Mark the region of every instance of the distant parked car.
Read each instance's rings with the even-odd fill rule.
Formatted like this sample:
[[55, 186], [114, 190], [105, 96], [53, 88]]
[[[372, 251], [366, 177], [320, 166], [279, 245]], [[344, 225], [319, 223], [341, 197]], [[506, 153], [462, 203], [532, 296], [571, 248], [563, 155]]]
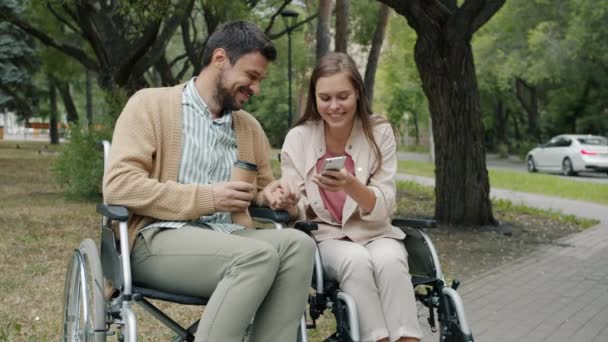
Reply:
[[530, 151], [526, 157], [528, 172], [544, 171], [553, 172], [560, 172], [567, 176], [572, 176], [576, 175], [580, 172], [603, 172], [608, 173], [608, 139], [602, 136], [566, 134], [553, 137], [549, 142], [540, 145]]

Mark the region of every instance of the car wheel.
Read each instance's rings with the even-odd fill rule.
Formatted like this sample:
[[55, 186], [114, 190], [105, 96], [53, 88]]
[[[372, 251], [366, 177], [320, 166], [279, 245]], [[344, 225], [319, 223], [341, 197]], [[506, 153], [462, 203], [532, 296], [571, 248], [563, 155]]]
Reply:
[[571, 161], [567, 156], [562, 162], [562, 174], [566, 176], [575, 176], [577, 173], [574, 171], [573, 166]]
[[531, 155], [527, 160], [527, 166], [528, 172], [537, 172], [537, 170], [534, 159]]

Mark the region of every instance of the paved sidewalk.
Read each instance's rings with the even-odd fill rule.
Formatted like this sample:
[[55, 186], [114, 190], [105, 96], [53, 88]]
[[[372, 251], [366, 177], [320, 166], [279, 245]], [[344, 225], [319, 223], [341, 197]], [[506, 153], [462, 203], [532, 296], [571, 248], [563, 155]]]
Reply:
[[[463, 299], [468, 320], [477, 342], [548, 341], [608, 341], [608, 206], [579, 201], [566, 200], [505, 190], [492, 189], [491, 196], [535, 207], [560, 211], [578, 216], [599, 219], [601, 223], [585, 231], [560, 240], [553, 244], [542, 248], [523, 258], [481, 275], [472, 281], [464, 282], [459, 291]], [[411, 180], [430, 185], [434, 184], [434, 179], [407, 175], [398, 175], [397, 180]]]

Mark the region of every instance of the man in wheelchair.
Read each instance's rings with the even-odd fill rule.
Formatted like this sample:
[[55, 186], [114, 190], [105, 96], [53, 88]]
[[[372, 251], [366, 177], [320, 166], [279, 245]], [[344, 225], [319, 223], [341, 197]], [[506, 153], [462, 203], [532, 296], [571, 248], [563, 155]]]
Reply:
[[[241, 109], [244, 102], [260, 91], [260, 83], [266, 74], [268, 63], [275, 59], [276, 51], [269, 39], [253, 24], [245, 22], [230, 22], [221, 26], [209, 37], [202, 57], [203, 68], [199, 75], [185, 84], [167, 88], [143, 89], [131, 97], [117, 121], [103, 185], [104, 200], [107, 204], [124, 206], [130, 210], [128, 225], [131, 269], [133, 284], [176, 294], [209, 298], [195, 335], [196, 341], [241, 342], [248, 330], [249, 341], [294, 341], [306, 301], [312, 272], [315, 247], [314, 242], [303, 233], [290, 229], [276, 231], [249, 229], [231, 222], [231, 213], [246, 211], [251, 203], [268, 206], [274, 209], [291, 209], [300, 197], [285, 183], [272, 180], [268, 141], [259, 123], [249, 114]], [[237, 160], [257, 165], [257, 174], [253, 183], [230, 181], [232, 167]]]

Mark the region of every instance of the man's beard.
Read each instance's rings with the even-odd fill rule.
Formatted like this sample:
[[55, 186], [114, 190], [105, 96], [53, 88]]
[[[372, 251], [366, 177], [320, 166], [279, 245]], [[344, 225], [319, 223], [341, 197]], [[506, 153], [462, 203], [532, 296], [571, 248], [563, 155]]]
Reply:
[[223, 86], [224, 80], [222, 73], [217, 80], [216, 85], [215, 98], [218, 104], [220, 104], [222, 109], [222, 113], [228, 110], [232, 111], [241, 109], [241, 107], [236, 101], [233, 96], [227, 88]]

